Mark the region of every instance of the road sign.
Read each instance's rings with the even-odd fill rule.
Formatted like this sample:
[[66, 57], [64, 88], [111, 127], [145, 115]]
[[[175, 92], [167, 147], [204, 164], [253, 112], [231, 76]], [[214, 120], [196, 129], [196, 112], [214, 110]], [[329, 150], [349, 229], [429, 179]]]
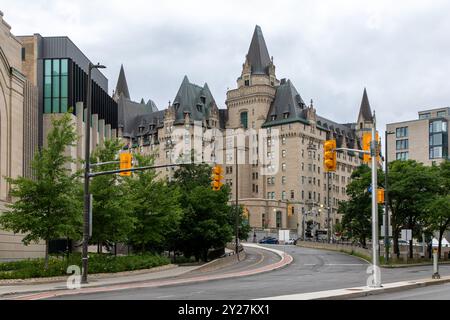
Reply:
[[411, 240], [412, 240], [412, 230], [410, 229], [402, 229], [401, 232], [401, 239], [408, 242]]

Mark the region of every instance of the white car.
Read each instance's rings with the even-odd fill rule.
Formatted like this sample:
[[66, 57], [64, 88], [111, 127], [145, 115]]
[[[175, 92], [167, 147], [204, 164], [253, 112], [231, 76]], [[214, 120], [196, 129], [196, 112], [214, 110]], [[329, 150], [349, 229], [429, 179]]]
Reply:
[[288, 245], [293, 245], [294, 244], [296, 239], [291, 238], [290, 240], [289, 238], [289, 240], [284, 243]]

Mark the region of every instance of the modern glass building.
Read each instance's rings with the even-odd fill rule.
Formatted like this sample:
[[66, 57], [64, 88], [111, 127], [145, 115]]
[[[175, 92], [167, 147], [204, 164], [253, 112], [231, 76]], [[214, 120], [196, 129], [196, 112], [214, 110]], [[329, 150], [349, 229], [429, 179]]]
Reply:
[[[22, 56], [23, 64], [27, 78], [33, 81], [38, 88], [39, 96], [39, 116], [41, 124], [39, 132], [39, 143], [41, 146], [43, 141], [42, 124], [43, 114], [67, 112], [72, 107], [72, 112], [76, 115], [76, 102], [86, 101], [87, 75], [90, 61], [76, 45], [67, 37], [43, 37], [37, 33], [32, 36], [22, 36], [18, 38], [23, 42]], [[118, 128], [118, 109], [117, 104], [108, 93], [108, 80], [98, 69], [92, 69], [92, 114], [96, 114], [114, 129]]]
[[418, 119], [414, 120], [388, 124], [387, 130], [395, 133], [388, 136], [388, 145], [389, 161], [410, 159], [418, 161], [428, 165], [441, 162], [449, 158], [449, 145], [448, 147], [449, 135], [448, 124], [450, 120], [450, 107], [444, 107], [430, 110], [420, 111]]

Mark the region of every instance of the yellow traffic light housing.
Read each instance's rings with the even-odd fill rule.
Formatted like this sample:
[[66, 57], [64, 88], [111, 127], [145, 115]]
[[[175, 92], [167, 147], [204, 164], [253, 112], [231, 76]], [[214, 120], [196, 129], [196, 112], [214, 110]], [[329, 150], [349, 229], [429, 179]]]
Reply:
[[[125, 153], [120, 153], [120, 157], [119, 155], [120, 161], [120, 170], [129, 169], [133, 168], [132, 167], [132, 154], [127, 152], [123, 152]], [[120, 176], [131, 176], [131, 171], [126, 171], [124, 172], [120, 172]]]
[[326, 172], [332, 172], [336, 171], [337, 161], [337, 157], [335, 149], [336, 149], [336, 140], [326, 140], [324, 144], [324, 168]]
[[[372, 134], [371, 132], [367, 132], [363, 134], [363, 150], [366, 151], [371, 152]], [[381, 142], [379, 138], [379, 134], [377, 130], [375, 139], [376, 141], [375, 152], [377, 159], [378, 163], [382, 159], [380, 158], [381, 150]], [[363, 156], [363, 162], [366, 163], [370, 163], [372, 159], [371, 154], [364, 153]]]
[[385, 201], [385, 194], [384, 189], [380, 188], [378, 189], [377, 190], [377, 196], [378, 202], [379, 204], [383, 204]]
[[213, 167], [212, 172], [212, 183], [211, 181], [212, 189], [215, 191], [219, 191], [223, 185], [222, 180], [223, 178], [222, 173], [223, 175], [223, 170], [221, 166], [219, 165], [217, 165]]
[[[371, 140], [372, 140], [372, 134], [369, 132], [365, 132], [367, 133], [363, 133], [363, 146], [362, 146], [364, 151], [370, 152]], [[365, 163], [369, 163], [371, 159], [370, 153], [369, 154], [365, 153], [363, 155], [363, 162]]]

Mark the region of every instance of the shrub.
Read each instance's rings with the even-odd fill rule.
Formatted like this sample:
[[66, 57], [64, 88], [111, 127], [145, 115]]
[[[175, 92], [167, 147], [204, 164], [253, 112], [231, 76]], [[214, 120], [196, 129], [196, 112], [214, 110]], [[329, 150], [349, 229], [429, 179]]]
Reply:
[[[44, 270], [44, 259], [32, 259], [10, 262], [0, 263], [0, 279], [21, 279], [47, 277], [60, 276], [67, 275], [66, 270], [69, 265], [76, 265], [81, 266], [81, 254], [77, 253], [71, 255], [66, 259], [55, 257], [50, 257], [48, 270]], [[89, 273], [110, 273], [146, 269], [168, 264], [171, 263], [169, 259], [162, 256], [150, 254], [123, 256], [114, 256], [107, 254], [89, 254]]]

